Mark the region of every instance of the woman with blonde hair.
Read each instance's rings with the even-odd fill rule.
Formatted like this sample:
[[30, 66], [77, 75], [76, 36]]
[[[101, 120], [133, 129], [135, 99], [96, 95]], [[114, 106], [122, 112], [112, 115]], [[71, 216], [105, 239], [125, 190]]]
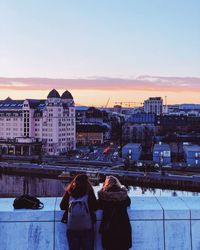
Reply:
[[132, 244], [132, 238], [131, 227], [127, 211], [127, 207], [130, 206], [131, 201], [128, 195], [126, 188], [122, 186], [120, 182], [116, 177], [112, 176], [107, 176], [104, 183], [102, 189], [98, 193], [98, 201], [99, 209], [103, 209], [103, 214], [102, 221], [100, 227], [100, 232], [102, 236], [102, 245], [103, 249], [110, 250], [127, 250], [131, 248]]

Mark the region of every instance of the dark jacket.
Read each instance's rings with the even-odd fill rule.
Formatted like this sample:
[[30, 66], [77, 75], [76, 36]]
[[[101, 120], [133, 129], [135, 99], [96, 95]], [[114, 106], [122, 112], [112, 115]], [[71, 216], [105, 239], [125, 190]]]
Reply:
[[[97, 201], [94, 193], [91, 189], [88, 193], [88, 205], [91, 217], [93, 223], [96, 223], [96, 216], [95, 212], [97, 208]], [[67, 223], [67, 218], [69, 203], [69, 197], [70, 197], [68, 192], [66, 191], [64, 194], [64, 195], [61, 201], [60, 206], [61, 210], [65, 210], [65, 213], [64, 213], [62, 221], [65, 220], [64, 222]]]
[[100, 232], [102, 235], [102, 245], [104, 249], [122, 250], [126, 250], [132, 247], [132, 238], [131, 227], [127, 211], [127, 206], [130, 206], [131, 201], [127, 194], [127, 189], [123, 188], [119, 191], [112, 192], [106, 191], [99, 191], [98, 194], [99, 197], [98, 202], [99, 208], [103, 210], [103, 214], [102, 221], [100, 225]]

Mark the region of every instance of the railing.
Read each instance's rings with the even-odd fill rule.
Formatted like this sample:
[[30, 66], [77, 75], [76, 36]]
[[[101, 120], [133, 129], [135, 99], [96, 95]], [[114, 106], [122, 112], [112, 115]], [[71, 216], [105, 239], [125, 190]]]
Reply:
[[[132, 249], [137, 250], [200, 250], [200, 198], [198, 197], [136, 197], [132, 197], [132, 202], [131, 206], [128, 210], [132, 228], [133, 245]], [[0, 250], [64, 250], [68, 249], [66, 237], [66, 225], [61, 223], [61, 219], [63, 211], [59, 210], [60, 198], [40, 198], [45, 206], [43, 210], [14, 210], [12, 205], [13, 199], [2, 198], [0, 201]], [[96, 240], [96, 249], [102, 249], [100, 236], [98, 230], [101, 218], [101, 213], [99, 210], [97, 213]]]

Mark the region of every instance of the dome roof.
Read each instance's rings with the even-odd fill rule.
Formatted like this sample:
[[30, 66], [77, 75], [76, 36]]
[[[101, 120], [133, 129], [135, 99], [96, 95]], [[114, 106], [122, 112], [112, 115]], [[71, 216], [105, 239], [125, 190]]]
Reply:
[[73, 97], [71, 93], [67, 90], [62, 94], [61, 98], [64, 99], [73, 99]]
[[12, 101], [12, 100], [9, 96], [4, 100], [7, 101]]
[[60, 96], [57, 90], [54, 89], [50, 91], [47, 97], [48, 98], [60, 98]]

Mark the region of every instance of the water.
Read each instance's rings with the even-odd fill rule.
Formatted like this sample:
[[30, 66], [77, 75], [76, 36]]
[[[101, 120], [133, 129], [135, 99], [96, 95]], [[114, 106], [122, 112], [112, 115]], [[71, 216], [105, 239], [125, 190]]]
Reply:
[[154, 196], [161, 197], [174, 197], [179, 196], [177, 197], [188, 196], [188, 197], [195, 196], [200, 196], [200, 193], [196, 192], [183, 191], [173, 190], [169, 190], [149, 188], [133, 187], [129, 187], [129, 195], [132, 196], [141, 196], [150, 197]]
[[[65, 184], [61, 181], [57, 179], [43, 178], [27, 176], [18, 176], [1, 174], [0, 177], [0, 197], [14, 197], [19, 196], [23, 194], [27, 194], [40, 197], [61, 197], [64, 192]], [[175, 196], [200, 196], [200, 193], [194, 192], [182, 191], [166, 190], [150, 188], [145, 188], [129, 186], [128, 188], [129, 192], [129, 196], [143, 196], [147, 197], [152, 196], [166, 196], [170, 197]], [[102, 188], [102, 184], [98, 184], [100, 185], [94, 187], [95, 193]]]
[[63, 195], [65, 186], [61, 181], [57, 179], [43, 178], [27, 176], [21, 176], [7, 175], [3, 174], [1, 175], [0, 176], [0, 197], [15, 197], [19, 196], [23, 194], [27, 194], [40, 197], [59, 197]]
[[[129, 195], [129, 196], [133, 196], [154, 197], [152, 196], [161, 197], [189, 197], [200, 196], [200, 193], [196, 192], [183, 191], [177, 190], [171, 190], [152, 188], [147, 188], [135, 186], [129, 186], [127, 187]], [[100, 190], [102, 186], [102, 184], [98, 185], [100, 186], [94, 187], [95, 191], [96, 195], [99, 189]]]

